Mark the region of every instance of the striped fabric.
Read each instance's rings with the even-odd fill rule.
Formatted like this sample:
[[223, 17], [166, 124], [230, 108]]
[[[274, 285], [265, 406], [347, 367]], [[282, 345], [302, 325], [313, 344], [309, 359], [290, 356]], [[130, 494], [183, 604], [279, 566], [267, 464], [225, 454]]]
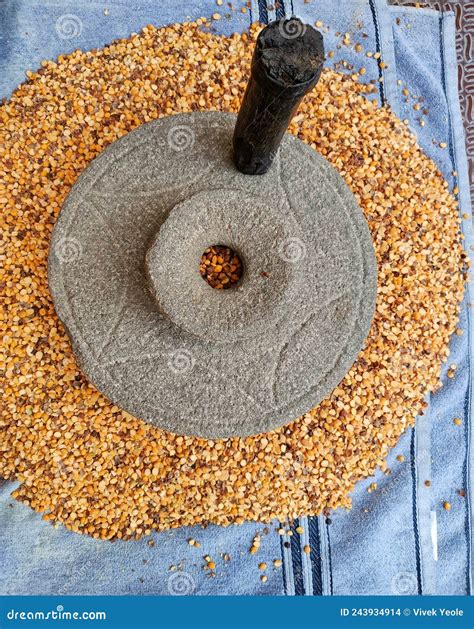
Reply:
[[[472, 589], [473, 456], [471, 439], [473, 374], [472, 284], [464, 302], [459, 325], [465, 333], [452, 339], [450, 361], [457, 364], [456, 377], [448, 380], [443, 372], [444, 388], [427, 400], [428, 408], [389, 454], [390, 477], [380, 474], [359, 484], [354, 492], [352, 511], [338, 511], [328, 517], [297, 518], [288, 535], [267, 534], [258, 558], [271, 566], [274, 559], [283, 558], [282, 570], [274, 570], [265, 584], [261, 582], [255, 559], [247, 550], [258, 525], [249, 522], [241, 526], [182, 529], [154, 535], [155, 551], [145, 541], [107, 544], [48, 525], [38, 514], [8, 497], [14, 484], [0, 485], [0, 594], [170, 594], [170, 564], [181, 564], [189, 594], [326, 595], [361, 594], [468, 594]], [[366, 79], [378, 82], [381, 101], [388, 104], [403, 119], [408, 120], [425, 152], [439, 165], [451, 188], [459, 187], [460, 214], [471, 215], [467, 161], [457, 87], [456, 45], [461, 45], [453, 13], [389, 6], [382, 0], [251, 0], [251, 9], [245, 13], [236, 10], [229, 19], [221, 19], [214, 28], [226, 34], [247, 28], [255, 20], [266, 22], [294, 13], [310, 24], [320, 19], [330, 30], [325, 35], [327, 50], [335, 50], [334, 64], [344, 60], [367, 67]], [[216, 10], [215, 0], [168, 0], [158, 4], [153, 0], [107, 0], [111, 11], [106, 19], [102, 4], [83, 0], [0, 0], [0, 97], [7, 96], [23, 80], [25, 70], [37, 67], [41, 60], [80, 48], [90, 49], [122, 37], [150, 22], [158, 25], [210, 15]], [[217, 557], [225, 550], [233, 559], [215, 579], [207, 578], [187, 542], [188, 537], [198, 538], [208, 554]], [[61, 12], [77, 13], [85, 26], [77, 40], [59, 40], [51, 36], [51, 25]], [[354, 32], [360, 23], [364, 49], [380, 52], [387, 67], [347, 47], [338, 50], [336, 32]], [[423, 130], [416, 123], [416, 112], [404, 102], [397, 78], [414, 93], [423, 94], [431, 113]], [[474, 249], [471, 219], [461, 221], [466, 250], [471, 256]], [[469, 120], [473, 113], [472, 95], [463, 97], [463, 111]], [[461, 75], [462, 85], [469, 85], [471, 67]], [[449, 150], [441, 150], [432, 138], [446, 141]], [[379, 489], [369, 494], [366, 489], [375, 479]], [[448, 514], [441, 506], [446, 499], [454, 506]], [[453, 426], [453, 417], [462, 417], [462, 427]], [[469, 22], [457, 12], [458, 27]], [[233, 0], [237, 10], [246, 1]], [[469, 47], [472, 33], [461, 44]], [[398, 454], [404, 454], [405, 463], [397, 462]], [[464, 489], [465, 497], [461, 499], [457, 490]]]

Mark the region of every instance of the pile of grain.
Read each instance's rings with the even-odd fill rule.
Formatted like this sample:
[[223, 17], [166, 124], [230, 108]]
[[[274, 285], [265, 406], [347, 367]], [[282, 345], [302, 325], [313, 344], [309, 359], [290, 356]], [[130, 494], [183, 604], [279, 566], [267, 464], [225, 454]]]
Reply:
[[219, 290], [232, 288], [236, 286], [240, 279], [243, 271], [241, 261], [239, 257], [233, 250], [226, 246], [219, 245], [209, 247], [205, 250], [201, 258], [199, 267], [200, 273], [203, 278], [211, 287]]
[[211, 441], [167, 434], [119, 410], [94, 389], [79, 372], [67, 336], [54, 311], [47, 283], [47, 259], [50, 234], [64, 198], [81, 171], [105, 146], [141, 124], [169, 114], [199, 110], [237, 111], [246, 84], [255, 32], [223, 38], [201, 30], [202, 23], [146, 29], [141, 34], [94, 52], [77, 52], [46, 63], [0, 109], [0, 204], [2, 215], [1, 276], [4, 304], [0, 325], [4, 349], [1, 366], [5, 385], [0, 444], [0, 476], [22, 482], [14, 497], [70, 529], [102, 538], [133, 538], [161, 529], [210, 521], [225, 525], [235, 522], [290, 517], [350, 505], [348, 494], [358, 480], [371, 475], [423, 407], [423, 395], [439, 386], [440, 365], [448, 355], [448, 338], [455, 328], [467, 261], [460, 245], [457, 205], [435, 165], [423, 155], [405, 124], [363, 96], [373, 88], [326, 69], [317, 89], [304, 102], [290, 130], [323, 154], [338, 169], [355, 194], [369, 222], [379, 265], [379, 290], [374, 322], [364, 351], [332, 395], [311, 412], [282, 429], [252, 438]]

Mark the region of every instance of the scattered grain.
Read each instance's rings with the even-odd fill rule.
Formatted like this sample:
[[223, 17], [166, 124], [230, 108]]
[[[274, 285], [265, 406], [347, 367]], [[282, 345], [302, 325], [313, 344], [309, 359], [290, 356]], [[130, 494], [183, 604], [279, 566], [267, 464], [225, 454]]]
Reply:
[[0, 170], [2, 310], [0, 324], [4, 350], [1, 366], [4, 376], [0, 477], [20, 482], [14, 497], [74, 531], [105, 539], [135, 539], [159, 530], [209, 521], [223, 525], [251, 520], [268, 522], [350, 506], [350, 493], [358, 481], [374, 474], [398, 439], [424, 407], [424, 395], [439, 388], [440, 369], [448, 354], [448, 341], [457, 324], [466, 262], [460, 244], [457, 205], [437, 167], [420, 150], [412, 133], [386, 108], [379, 108], [365, 97], [376, 89], [326, 69], [316, 89], [303, 100], [299, 110], [301, 120], [289, 128], [332, 163], [346, 180], [367, 218], [377, 256], [379, 289], [374, 320], [364, 349], [338, 387], [316, 408], [279, 430], [245, 439], [205, 440], [166, 433], [123, 412], [92, 387], [79, 370], [64, 329], [56, 316], [47, 285], [47, 259], [50, 234], [64, 198], [85, 166], [109, 144], [143, 123], [166, 115], [197, 110], [237, 111], [247, 82], [256, 27], [249, 34], [221, 37], [202, 30], [203, 18], [196, 23], [162, 28], [146, 27], [142, 33], [90, 52], [77, 51], [43, 63], [0, 109]]

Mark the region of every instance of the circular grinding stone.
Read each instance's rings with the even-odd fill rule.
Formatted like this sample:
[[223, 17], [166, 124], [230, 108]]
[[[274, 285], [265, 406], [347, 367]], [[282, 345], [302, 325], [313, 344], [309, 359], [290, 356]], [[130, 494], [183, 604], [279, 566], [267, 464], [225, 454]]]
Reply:
[[[232, 162], [232, 137], [236, 116], [211, 112], [175, 115], [144, 125], [108, 147], [82, 174], [67, 197], [53, 232], [49, 260], [49, 282], [57, 312], [69, 332], [80, 366], [94, 385], [116, 404], [137, 417], [170, 432], [212, 438], [252, 435], [278, 428], [313, 408], [340, 382], [362, 348], [373, 317], [376, 292], [376, 262], [368, 227], [362, 212], [344, 181], [328, 162], [302, 142], [287, 133], [272, 167], [266, 175], [253, 177], [239, 173]], [[201, 253], [211, 245], [225, 245], [237, 252], [243, 262], [244, 273], [236, 286], [226, 291], [211, 288], [199, 274]]]

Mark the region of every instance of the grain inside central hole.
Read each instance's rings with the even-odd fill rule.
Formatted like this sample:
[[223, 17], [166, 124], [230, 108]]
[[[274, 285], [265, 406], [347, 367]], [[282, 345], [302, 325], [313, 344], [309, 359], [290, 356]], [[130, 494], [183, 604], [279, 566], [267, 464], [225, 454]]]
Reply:
[[201, 257], [199, 267], [200, 273], [203, 278], [212, 288], [219, 289], [228, 289], [236, 286], [240, 279], [243, 271], [243, 266], [239, 257], [235, 251], [224, 245], [213, 245], [205, 250]]

